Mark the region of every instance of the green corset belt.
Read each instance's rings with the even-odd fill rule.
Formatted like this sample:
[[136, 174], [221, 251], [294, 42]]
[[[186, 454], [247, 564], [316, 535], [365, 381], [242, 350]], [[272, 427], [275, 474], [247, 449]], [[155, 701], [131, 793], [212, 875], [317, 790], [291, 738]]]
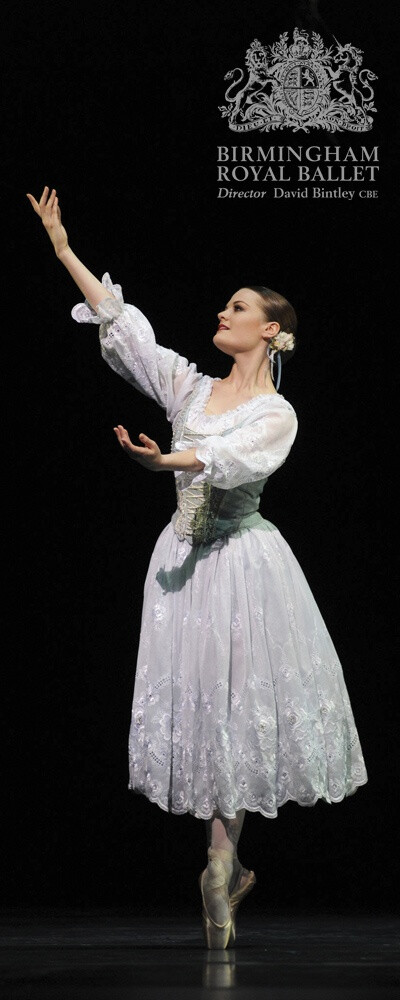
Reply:
[[264, 520], [258, 512], [261, 489], [265, 481], [228, 490], [219, 489], [207, 483], [200, 483], [181, 489], [177, 486], [177, 510], [173, 516], [172, 523], [175, 531], [180, 540], [188, 540], [192, 545], [209, 544], [217, 539], [231, 534], [241, 528], [251, 528]]

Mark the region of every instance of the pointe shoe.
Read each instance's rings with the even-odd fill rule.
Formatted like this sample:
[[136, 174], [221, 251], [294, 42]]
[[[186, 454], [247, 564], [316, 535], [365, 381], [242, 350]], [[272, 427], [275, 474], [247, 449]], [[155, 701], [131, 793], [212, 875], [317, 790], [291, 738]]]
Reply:
[[[228, 886], [230, 879], [227, 875], [226, 869], [221, 859], [221, 855], [226, 855], [227, 859], [231, 860], [231, 852], [208, 850], [209, 864], [199, 877], [199, 884], [202, 896], [203, 907], [202, 912], [203, 930], [206, 943], [208, 949], [226, 949], [232, 933], [232, 919], [228, 891]], [[205, 897], [205, 887], [204, 882], [207, 874], [208, 892], [225, 886], [227, 904], [229, 901], [228, 918], [224, 923], [218, 923], [209, 914]]]
[[[238, 908], [241, 902], [248, 894], [252, 889], [256, 883], [256, 877], [254, 871], [249, 871], [240, 866], [236, 879], [229, 896], [232, 925], [227, 947], [234, 946], [236, 938], [236, 917]], [[246, 881], [241, 886], [242, 878]]]

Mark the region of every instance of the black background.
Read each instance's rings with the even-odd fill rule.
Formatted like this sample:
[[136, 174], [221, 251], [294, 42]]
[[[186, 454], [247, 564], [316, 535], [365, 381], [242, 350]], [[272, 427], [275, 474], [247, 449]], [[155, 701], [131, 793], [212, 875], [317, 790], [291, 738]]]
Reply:
[[[3, 345], [6, 366], [5, 466], [12, 491], [6, 533], [11, 546], [5, 587], [11, 600], [9, 647], [5, 656], [5, 786], [7, 844], [3, 901], [12, 905], [129, 906], [134, 913], [198, 908], [196, 879], [205, 862], [205, 824], [190, 815], [172, 816], [128, 790], [127, 745], [144, 579], [153, 544], [175, 508], [173, 476], [156, 477], [125, 458], [111, 428], [124, 423], [134, 440], [142, 429], [169, 451], [170, 429], [163, 412], [117, 377], [101, 360], [96, 327], [75, 325], [69, 311], [82, 297], [56, 257], [25, 192], [39, 196], [45, 183], [57, 188], [71, 247], [99, 278], [106, 270], [150, 320], [160, 343], [178, 350], [209, 374], [225, 376], [230, 367], [212, 344], [217, 312], [240, 285], [261, 283], [280, 290], [294, 305], [299, 317], [299, 345], [294, 360], [283, 368], [281, 391], [296, 408], [300, 428], [288, 462], [268, 482], [261, 513], [278, 526], [302, 565], [340, 656], [369, 773], [369, 783], [340, 804], [304, 809], [289, 801], [274, 821], [248, 813], [241, 842], [241, 859], [256, 869], [259, 881], [256, 905], [272, 913], [300, 909], [372, 912], [396, 907], [398, 743], [394, 625], [397, 616], [390, 581], [395, 515], [391, 478], [397, 443], [396, 382], [398, 315], [393, 235], [397, 161], [395, 147], [397, 49], [389, 4], [337, 3], [263, 2], [128, 2], [116, 4], [7, 6], [3, 22], [6, 45], [6, 105], [3, 129], [7, 221]], [[372, 131], [363, 135], [279, 132], [236, 137], [221, 117], [227, 69], [244, 65], [245, 51], [255, 37], [268, 44], [296, 26], [321, 32], [326, 43], [350, 41], [364, 51], [364, 65], [376, 72], [375, 99], [378, 110]], [[244, 142], [260, 144], [380, 145], [379, 199], [375, 201], [217, 201], [216, 146]]]

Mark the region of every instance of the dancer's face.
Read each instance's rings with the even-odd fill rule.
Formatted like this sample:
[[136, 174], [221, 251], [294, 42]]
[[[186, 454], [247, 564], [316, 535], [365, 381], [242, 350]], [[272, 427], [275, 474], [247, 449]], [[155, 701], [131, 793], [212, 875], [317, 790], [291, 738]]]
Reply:
[[213, 340], [216, 347], [225, 353], [232, 355], [253, 350], [262, 343], [266, 347], [269, 339], [279, 331], [279, 324], [266, 319], [260, 296], [252, 290], [247, 288], [240, 288], [218, 314], [219, 326]]

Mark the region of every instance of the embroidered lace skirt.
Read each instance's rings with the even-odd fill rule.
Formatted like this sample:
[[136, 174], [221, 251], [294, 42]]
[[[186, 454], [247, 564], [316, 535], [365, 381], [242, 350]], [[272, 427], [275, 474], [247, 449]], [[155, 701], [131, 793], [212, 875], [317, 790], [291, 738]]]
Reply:
[[205, 820], [216, 810], [230, 818], [242, 807], [275, 818], [279, 807], [291, 798], [303, 806], [312, 806], [320, 797], [330, 803], [338, 802], [369, 780], [338, 655], [303, 572], [288, 543], [272, 523], [264, 519], [257, 527], [243, 528], [211, 545], [194, 546], [178, 538], [171, 523], [166, 526], [155, 545], [146, 580], [129, 741], [129, 788], [144, 795], [164, 809], [177, 814], [188, 812]]

